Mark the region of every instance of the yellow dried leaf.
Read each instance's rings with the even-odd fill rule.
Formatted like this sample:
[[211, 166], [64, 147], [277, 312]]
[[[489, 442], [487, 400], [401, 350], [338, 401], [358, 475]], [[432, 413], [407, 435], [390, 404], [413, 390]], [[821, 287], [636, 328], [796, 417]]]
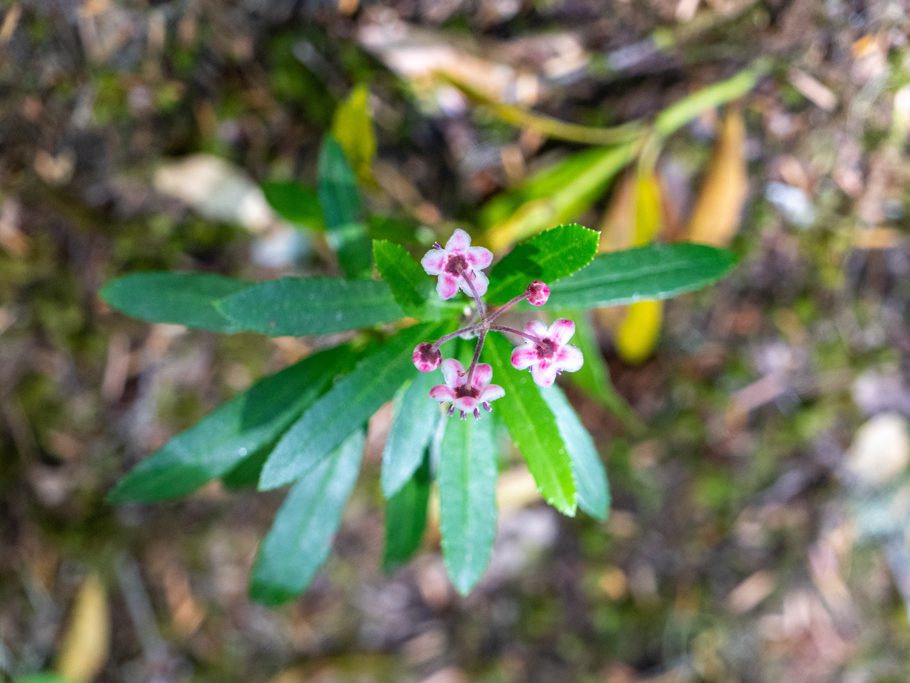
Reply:
[[[656, 173], [638, 170], [625, 174], [616, 189], [605, 215], [603, 226], [602, 250], [622, 249], [645, 245], [651, 242], [660, 234], [663, 223], [662, 192]], [[622, 360], [631, 364], [640, 363], [650, 356], [659, 340], [663, 310], [662, 301], [643, 301], [627, 307], [621, 320], [617, 323], [616, 316], [608, 311], [598, 311], [597, 319], [601, 326], [615, 329], [614, 339], [617, 352]]]
[[335, 112], [331, 131], [333, 136], [341, 146], [360, 182], [373, 184], [372, 166], [376, 151], [376, 140], [369, 110], [369, 89], [362, 84], [355, 87], [344, 101], [339, 104]]
[[58, 654], [56, 670], [61, 677], [72, 683], [87, 683], [93, 680], [101, 670], [109, 656], [110, 640], [110, 618], [107, 594], [104, 586], [97, 574], [91, 574], [84, 581], [76, 597], [72, 611]]
[[737, 107], [730, 107], [725, 115], [706, 175], [686, 230], [687, 240], [717, 246], [727, 246], [731, 242], [739, 223], [748, 188], [747, 170], [744, 154], [745, 128], [741, 112]]
[[663, 313], [663, 301], [640, 301], [629, 306], [625, 317], [616, 332], [614, 340], [618, 355], [626, 362], [632, 364], [641, 363], [650, 356], [657, 344], [660, 335]]

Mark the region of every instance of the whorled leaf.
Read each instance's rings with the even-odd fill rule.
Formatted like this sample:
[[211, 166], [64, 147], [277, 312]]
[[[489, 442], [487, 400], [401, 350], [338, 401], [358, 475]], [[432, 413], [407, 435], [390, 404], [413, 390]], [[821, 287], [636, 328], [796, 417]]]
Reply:
[[417, 325], [401, 331], [386, 341], [379, 349], [367, 354], [351, 373], [339, 381], [301, 416], [282, 437], [264, 465], [258, 488], [265, 490], [279, 487], [295, 480], [317, 465], [353, 431], [365, 423], [380, 406], [391, 398], [403, 383], [417, 374], [411, 360], [411, 354], [417, 343], [436, 337], [441, 328], [438, 324]]
[[569, 224], [550, 229], [518, 245], [493, 267], [490, 276], [490, 285], [487, 296], [490, 303], [500, 303], [521, 294], [531, 280], [540, 280], [551, 284], [587, 266], [595, 257], [598, 249], [599, 233], [576, 224]]
[[238, 332], [237, 324], [217, 309], [216, 302], [223, 298], [241, 291], [251, 286], [248, 282], [211, 273], [177, 272], [140, 272], [123, 276], [108, 282], [100, 292], [103, 299], [114, 308], [128, 315], [148, 322], [176, 324], [224, 333]]
[[496, 501], [497, 457], [492, 418], [486, 417], [476, 421], [470, 420], [447, 419], [441, 443], [437, 477], [440, 503], [440, 529], [444, 562], [451, 581], [461, 595], [468, 594], [480, 578], [489, 563], [496, 531]]
[[343, 510], [352, 491], [360, 469], [364, 443], [364, 433], [359, 429], [295, 483], [278, 512], [270, 530], [261, 544], [253, 570], [250, 589], [251, 597], [265, 605], [278, 605], [291, 599], [305, 590], [330, 552], [332, 540], [341, 521]]
[[525, 459], [539, 490], [546, 501], [565, 515], [574, 516], [577, 505], [577, 494], [569, 452], [560, 434], [555, 416], [541, 395], [529, 372], [515, 370], [510, 363], [512, 347], [507, 340], [497, 334], [489, 338], [490, 352], [489, 359], [496, 383], [504, 388], [507, 396], [496, 403], [497, 413], [506, 425], [512, 440]]
[[604, 254], [598, 257], [587, 267], [553, 286], [550, 301], [552, 305], [566, 308], [581, 309], [626, 304], [649, 299], [665, 299], [712, 284], [728, 273], [736, 264], [736, 257], [730, 251], [693, 243], [678, 243], [665, 245], [654, 245]]
[[316, 335], [340, 332], [397, 320], [403, 317], [404, 313], [395, 301], [387, 284], [370, 280], [347, 280], [339, 278], [303, 278], [287, 277], [260, 283], [246, 288], [217, 302], [217, 308], [231, 323], [235, 330], [256, 332], [270, 336], [295, 336]]
[[259, 450], [272, 444], [292, 423], [329, 385], [337, 373], [352, 366], [354, 355], [348, 347], [337, 347], [313, 355], [284, 370], [261, 380], [248, 390], [219, 407], [192, 427], [179, 434], [129, 472], [109, 494], [108, 499], [114, 503], [159, 501], [185, 495], [211, 480], [225, 475]]

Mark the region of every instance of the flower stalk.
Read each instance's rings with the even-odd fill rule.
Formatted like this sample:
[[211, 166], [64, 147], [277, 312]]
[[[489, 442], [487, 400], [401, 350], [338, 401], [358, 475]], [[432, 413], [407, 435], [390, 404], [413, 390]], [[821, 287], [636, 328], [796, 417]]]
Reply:
[[[492, 253], [485, 248], [471, 246], [471, 238], [465, 231], [457, 229], [444, 247], [437, 241], [420, 262], [427, 274], [437, 277], [437, 293], [444, 300], [452, 298], [460, 291], [473, 298], [478, 318], [475, 322], [445, 335], [434, 342], [423, 342], [415, 348], [412, 357], [415, 366], [423, 373], [441, 368], [445, 382], [430, 389], [430, 398], [449, 404], [448, 413], [451, 417], [458, 410], [462, 419], [472, 413], [476, 420], [480, 415], [480, 408], [491, 412], [491, 402], [505, 396], [503, 388], [492, 383], [492, 367], [479, 362], [487, 335], [493, 331], [522, 338], [525, 344], [512, 351], [511, 364], [517, 369], [530, 369], [534, 381], [541, 386], [551, 386], [559, 372], [579, 370], [583, 363], [582, 354], [576, 347], [566, 344], [574, 333], [574, 323], [566, 319], [557, 320], [549, 328], [539, 321], [532, 321], [522, 330], [493, 323], [519, 303], [526, 300], [533, 306], [543, 306], [549, 298], [550, 286], [539, 280], [530, 282], [523, 293], [516, 296], [503, 305], [491, 310], [482, 299], [490, 283], [482, 270], [492, 264]], [[464, 335], [476, 335], [476, 341], [472, 360], [467, 370], [455, 359], [442, 359], [441, 346], [450, 340]]]

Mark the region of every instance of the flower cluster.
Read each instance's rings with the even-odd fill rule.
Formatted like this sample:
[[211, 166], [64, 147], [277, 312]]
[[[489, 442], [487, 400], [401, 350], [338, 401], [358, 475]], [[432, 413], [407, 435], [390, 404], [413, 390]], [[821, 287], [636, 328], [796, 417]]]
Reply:
[[[449, 416], [458, 410], [463, 420], [470, 412], [478, 419], [481, 408], [490, 412], [491, 402], [505, 395], [503, 388], [492, 383], [492, 367], [479, 361], [487, 334], [494, 331], [517, 337], [523, 341], [511, 354], [511, 364], [518, 370], [530, 369], [534, 381], [541, 386], [551, 386], [560, 372], [573, 372], [582, 368], [583, 358], [579, 349], [567, 343], [575, 331], [575, 324], [569, 319], [559, 319], [548, 327], [540, 321], [531, 321], [521, 330], [495, 323], [504, 313], [523, 300], [534, 306], [543, 306], [549, 298], [550, 290], [547, 284], [538, 280], [529, 283], [524, 292], [498, 308], [489, 309], [483, 299], [489, 284], [488, 277], [481, 271], [492, 263], [492, 252], [482, 247], [472, 247], [470, 235], [458, 228], [444, 247], [437, 242], [420, 262], [430, 276], [437, 276], [437, 294], [445, 300], [455, 297], [459, 290], [475, 299], [476, 317], [472, 323], [442, 337], [434, 342], [423, 342], [415, 348], [412, 357], [415, 366], [422, 372], [430, 372], [441, 366], [444, 382], [431, 388], [430, 395], [433, 399], [449, 404]], [[472, 362], [467, 369], [456, 359], [442, 359], [441, 346], [458, 336], [477, 339]]]

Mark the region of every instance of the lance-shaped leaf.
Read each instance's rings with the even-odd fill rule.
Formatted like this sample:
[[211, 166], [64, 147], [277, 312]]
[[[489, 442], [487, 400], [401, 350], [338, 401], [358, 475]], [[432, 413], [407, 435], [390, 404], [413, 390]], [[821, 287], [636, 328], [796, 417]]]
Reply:
[[330, 552], [332, 540], [341, 521], [343, 511], [356, 481], [361, 464], [364, 442], [363, 432], [359, 430], [347, 438], [340, 446], [294, 485], [278, 512], [271, 529], [261, 544], [253, 571], [250, 591], [253, 598], [266, 605], [276, 605], [287, 601], [305, 590]]
[[329, 136], [325, 138], [320, 151], [317, 170], [318, 182], [317, 190], [323, 213], [328, 242], [338, 257], [339, 265], [350, 278], [362, 275], [369, 271], [371, 259], [371, 249], [365, 226], [360, 220], [361, 202], [355, 175], [341, 147], [335, 139]]
[[467, 595], [480, 578], [489, 563], [496, 531], [496, 499], [497, 457], [492, 418], [486, 417], [476, 421], [448, 419], [441, 443], [437, 477], [440, 503], [440, 528], [444, 562], [453, 584], [461, 595]]
[[215, 303], [219, 300], [249, 287], [250, 283], [216, 274], [183, 272], [141, 272], [120, 277], [106, 284], [101, 291], [101, 296], [113, 307], [131, 316], [148, 322], [178, 324], [196, 328], [228, 333], [238, 331], [236, 324], [217, 309]]
[[609, 369], [604, 359], [587, 311], [549, 310], [551, 319], [566, 318], [574, 320], [576, 328], [573, 343], [584, 355], [584, 365], [576, 372], [570, 373], [566, 376], [572, 383], [613, 413], [630, 431], [641, 431], [643, 426], [626, 400], [618, 393], [611, 380]]
[[262, 189], [266, 199], [273, 210], [283, 219], [294, 226], [319, 231], [324, 230], [323, 218], [318, 196], [316, 190], [311, 187], [292, 181], [270, 181], [262, 184]]
[[551, 284], [585, 267], [594, 259], [598, 249], [599, 233], [576, 224], [570, 224], [550, 229], [520, 244], [495, 265], [491, 271], [488, 298], [492, 303], [500, 303], [523, 293], [528, 283], [533, 280], [541, 280]]
[[626, 142], [615, 146], [587, 149], [571, 155], [564, 160], [539, 172], [514, 190], [494, 198], [484, 206], [481, 212], [481, 220], [487, 228], [487, 238], [493, 251], [501, 251], [518, 240], [531, 236], [552, 225], [574, 220], [600, 198], [612, 179], [634, 158], [637, 147], [636, 142]]
[[387, 284], [370, 280], [346, 280], [338, 278], [292, 278], [288, 277], [265, 282], [249, 287], [218, 302], [217, 307], [232, 322], [236, 329], [274, 336], [300, 336], [326, 334], [360, 328], [400, 319], [404, 314], [395, 301]]
[[592, 438], [559, 387], [553, 386], [540, 389], [542, 395], [555, 416], [559, 432], [567, 448], [570, 458], [578, 493], [578, 504], [585, 512], [600, 520], [606, 519], [609, 510], [610, 496], [606, 473]]
[[529, 372], [515, 370], [510, 363], [512, 347], [506, 339], [498, 335], [491, 335], [487, 342], [491, 348], [489, 359], [494, 371], [495, 381], [505, 389], [505, 398], [497, 402], [496, 409], [505, 424], [514, 443], [524, 457], [539, 490], [546, 501], [564, 514], [573, 517], [576, 510], [576, 488], [568, 449], [560, 434], [554, 414], [541, 395]]
[[316, 466], [353, 431], [361, 426], [382, 404], [391, 399], [402, 384], [417, 374], [410, 357], [417, 343], [436, 337], [441, 329], [440, 325], [419, 325], [401, 331], [361, 361], [351, 373], [339, 381], [307, 410], [282, 437], [263, 468], [259, 486], [261, 490], [272, 489], [294, 481]]
[[387, 501], [385, 520], [385, 540], [383, 560], [384, 571], [389, 571], [407, 562], [420, 546], [426, 526], [427, 516], [427, 509], [431, 486], [431, 480], [428, 461], [424, 454], [420, 454], [425, 463], [416, 470], [408, 481]]
[[313, 355], [284, 370], [261, 380], [248, 390], [218, 408], [191, 428], [179, 434], [126, 475], [109, 494], [109, 500], [116, 503], [157, 501], [182, 496], [211, 480], [226, 474], [257, 451], [273, 443], [330, 384], [335, 376], [353, 364], [353, 354], [348, 347], [337, 347]]
[[422, 373], [411, 381], [407, 382], [398, 393], [394, 404], [392, 425], [383, 451], [381, 475], [381, 483], [383, 494], [387, 499], [392, 497], [412, 476], [421, 463], [424, 451], [429, 444], [435, 428], [440, 418], [440, 411], [438, 403], [429, 397], [429, 390], [440, 381], [437, 373]]
[[401, 245], [385, 240], [374, 240], [373, 245], [374, 260], [381, 277], [389, 286], [396, 301], [403, 311], [409, 315], [424, 320], [435, 320], [447, 315], [451, 316], [462, 309], [458, 304], [442, 302], [435, 292], [435, 278], [430, 277]]
[[655, 245], [604, 254], [596, 258], [589, 266], [551, 287], [550, 303], [556, 306], [579, 309], [626, 304], [649, 299], [665, 299], [709, 285], [726, 275], [736, 264], [736, 257], [729, 251], [691, 242], [665, 245]]

